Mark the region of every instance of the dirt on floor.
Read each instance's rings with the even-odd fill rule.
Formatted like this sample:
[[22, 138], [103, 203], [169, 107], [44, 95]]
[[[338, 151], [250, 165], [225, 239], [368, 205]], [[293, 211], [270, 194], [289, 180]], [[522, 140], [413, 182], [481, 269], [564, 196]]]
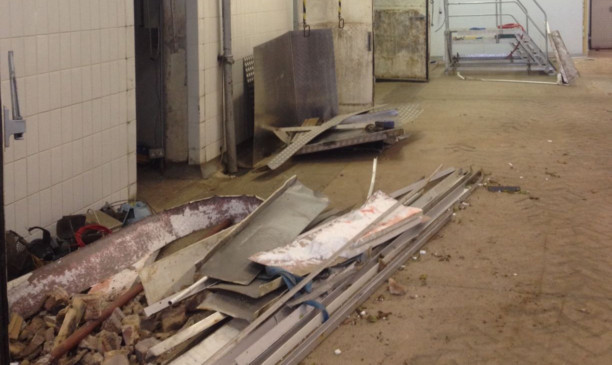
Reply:
[[[391, 296], [383, 286], [362, 307], [368, 314], [389, 313], [386, 320], [369, 321], [364, 318], [346, 322], [328, 338], [303, 362], [310, 364], [612, 364], [612, 150], [612, 53], [598, 52], [591, 57], [575, 60], [583, 77], [570, 87], [466, 81], [444, 74], [441, 65], [433, 70], [429, 84], [381, 83], [376, 87], [377, 103], [420, 102], [425, 112], [405, 128], [413, 137], [379, 154], [377, 188], [390, 192], [431, 173], [438, 165], [481, 168], [500, 184], [521, 186], [525, 194], [490, 193], [480, 188], [469, 200], [469, 208], [459, 211], [453, 221], [425, 246], [426, 254], [408, 262], [393, 278], [409, 288], [407, 296]], [[215, 194], [255, 194], [265, 197], [293, 174], [307, 185], [326, 194], [338, 208], [359, 204], [366, 198], [374, 152], [355, 153], [331, 153], [295, 159], [277, 172], [263, 174], [251, 172], [237, 179], [204, 179], [171, 172], [165, 177], [146, 170], [139, 175], [139, 197], [160, 209]], [[515, 74], [503, 77], [543, 80]]]

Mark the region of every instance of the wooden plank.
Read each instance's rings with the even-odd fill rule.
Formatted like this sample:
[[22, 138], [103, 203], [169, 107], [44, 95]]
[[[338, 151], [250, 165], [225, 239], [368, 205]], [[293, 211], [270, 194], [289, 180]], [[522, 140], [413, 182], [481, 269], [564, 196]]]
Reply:
[[147, 358], [149, 359], [157, 357], [173, 349], [182, 343], [198, 335], [228, 317], [218, 312], [216, 312], [187, 328], [181, 331], [152, 347], [147, 351]]

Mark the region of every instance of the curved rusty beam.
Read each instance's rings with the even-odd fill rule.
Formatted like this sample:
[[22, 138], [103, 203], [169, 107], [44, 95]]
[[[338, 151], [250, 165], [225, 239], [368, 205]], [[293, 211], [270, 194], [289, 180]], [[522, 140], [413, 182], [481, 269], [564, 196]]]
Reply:
[[231, 219], [235, 223], [242, 220], [254, 210], [262, 202], [259, 198], [251, 196], [238, 196], [234, 197], [214, 197], [194, 202], [162, 212], [129, 226], [86, 247], [78, 250], [55, 262], [35, 270], [27, 279], [11, 288], [8, 293], [10, 309], [27, 318], [39, 310], [47, 293], [55, 287], [62, 287], [70, 294], [79, 293], [129, 267], [149, 254], [180, 238], [199, 230], [206, 229], [216, 225], [227, 219]]

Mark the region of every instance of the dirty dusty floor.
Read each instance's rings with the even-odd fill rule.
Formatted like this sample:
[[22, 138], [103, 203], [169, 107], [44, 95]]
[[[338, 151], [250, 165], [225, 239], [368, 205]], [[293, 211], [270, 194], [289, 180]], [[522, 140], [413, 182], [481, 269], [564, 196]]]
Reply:
[[[612, 364], [612, 152], [612, 53], [597, 52], [594, 60], [576, 60], [583, 78], [573, 87], [475, 82], [444, 75], [440, 67], [434, 70], [429, 84], [387, 83], [377, 85], [377, 103], [420, 102], [425, 112], [406, 128], [414, 137], [382, 153], [379, 163], [378, 188], [390, 192], [432, 172], [438, 165], [482, 168], [501, 184], [520, 185], [530, 195], [512, 195], [477, 191], [470, 200], [471, 205], [426, 246], [427, 254], [417, 261], [412, 261], [394, 277], [410, 289], [406, 297], [391, 297], [383, 286], [365, 305], [367, 313], [392, 312], [388, 320], [371, 323], [364, 320], [342, 326], [305, 360], [306, 364]], [[205, 180], [170, 172], [165, 178], [147, 171], [139, 176], [139, 196], [160, 209], [214, 194], [256, 194], [266, 198], [285, 179], [296, 174], [305, 184], [328, 195], [338, 207], [362, 203], [367, 193], [373, 152], [296, 159], [278, 172], [264, 175], [253, 173], [229, 181]], [[450, 261], [439, 261], [433, 254], [450, 255]], [[341, 356], [334, 355], [334, 349], [341, 349]], [[375, 300], [383, 294], [384, 301]]]

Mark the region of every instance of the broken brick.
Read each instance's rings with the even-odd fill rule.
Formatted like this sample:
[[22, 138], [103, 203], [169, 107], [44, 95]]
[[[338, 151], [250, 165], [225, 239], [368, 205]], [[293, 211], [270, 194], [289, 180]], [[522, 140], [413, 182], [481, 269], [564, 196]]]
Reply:
[[20, 340], [30, 340], [34, 335], [42, 330], [46, 327], [43, 319], [39, 317], [34, 317], [23, 329], [19, 337]]
[[87, 352], [87, 351], [83, 350], [82, 351], [78, 351], [76, 355], [72, 356], [66, 355], [59, 359], [58, 364], [59, 365], [75, 365], [80, 362]]
[[45, 324], [48, 328], [54, 328], [54, 330], [57, 326], [57, 321], [56, 316], [50, 316], [48, 315], [43, 317]]
[[186, 311], [185, 306], [177, 306], [179, 307], [172, 308], [165, 312], [162, 319], [162, 328], [163, 332], [169, 332], [180, 329], [187, 320]]
[[103, 355], [98, 352], [90, 352], [86, 354], [85, 354], [83, 358], [81, 359], [81, 363], [84, 365], [100, 365], [103, 363], [104, 359]]
[[49, 292], [43, 306], [46, 311], [50, 313], [55, 314], [62, 309], [68, 305], [70, 300], [70, 296], [67, 291], [60, 287], [56, 287], [50, 292]]
[[100, 318], [105, 307], [105, 301], [100, 295], [96, 294], [90, 294], [84, 295], [79, 296], [83, 301], [85, 303], [85, 307], [84, 320], [88, 321], [93, 320]]
[[407, 288], [401, 284], [400, 284], [392, 278], [388, 278], [388, 290], [392, 295], [401, 296], [406, 294], [407, 292]]
[[98, 351], [103, 353], [119, 349], [121, 346], [121, 339], [117, 333], [104, 330], [98, 335]]
[[140, 362], [144, 362], [146, 358], [147, 353], [149, 349], [159, 343], [160, 341], [152, 337], [142, 340], [136, 344], [135, 349], [135, 353], [137, 357]]
[[75, 331], [82, 319], [84, 312], [85, 308], [85, 304], [79, 297], [74, 298], [68, 311], [67, 311], [57, 336], [55, 339], [55, 346], [59, 345], [63, 342]]
[[9, 349], [11, 357], [11, 358], [16, 359], [21, 357], [20, 355], [25, 348], [26, 346], [24, 343], [11, 341], [9, 345]]
[[102, 325], [102, 329], [108, 331], [116, 333], [121, 333], [122, 323], [123, 318], [124, 316], [120, 309], [119, 308], [115, 308], [115, 309], [107, 320], [104, 321]]
[[113, 352], [106, 353], [104, 357], [104, 362], [103, 360], [102, 365], [129, 365], [129, 361], [126, 354], [124, 352], [120, 351], [111, 351]]
[[45, 342], [45, 337], [43, 332], [37, 332], [33, 337], [26, 347], [21, 353], [20, 356], [24, 358], [32, 359], [37, 357], [42, 350], [42, 346]]
[[85, 349], [97, 351], [98, 349], [98, 338], [92, 335], [89, 335], [83, 339], [78, 345], [79, 348], [83, 348]]
[[16, 313], [12, 313], [10, 317], [10, 321], [8, 330], [9, 338], [9, 339], [14, 340], [20, 339], [19, 338], [19, 336], [24, 322], [23, 317]]
[[135, 344], [139, 337], [139, 333], [137, 329], [138, 328], [133, 325], [126, 325], [122, 326], [122, 335], [124, 342], [125, 346], [130, 346]]

